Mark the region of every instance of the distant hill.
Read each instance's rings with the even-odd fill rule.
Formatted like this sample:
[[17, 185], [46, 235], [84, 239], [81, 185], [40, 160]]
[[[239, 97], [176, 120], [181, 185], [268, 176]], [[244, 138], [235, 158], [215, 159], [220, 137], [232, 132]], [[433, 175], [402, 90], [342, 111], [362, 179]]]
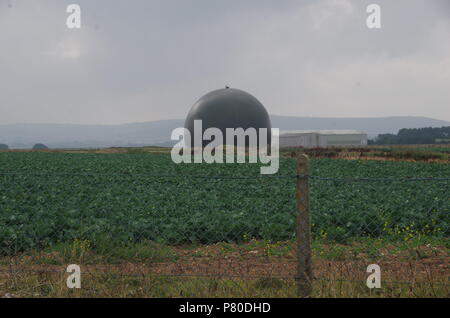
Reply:
[[30, 148], [36, 143], [44, 143], [50, 148], [79, 148], [100, 147], [158, 145], [162, 146], [167, 145], [171, 145], [170, 136], [173, 129], [184, 125], [184, 120], [166, 120], [150, 122], [125, 124], [119, 125], [88, 125], [66, 124], [22, 124], [0, 125], [0, 142], [8, 144], [10, 148]]
[[441, 127], [448, 126], [450, 122], [446, 121], [423, 117], [391, 117], [369, 118], [329, 118], [307, 117], [291, 117], [272, 115], [271, 118], [273, 127], [278, 127], [283, 130], [298, 130], [321, 129], [352, 129], [364, 131], [371, 137], [384, 133], [397, 133], [400, 129], [405, 128]]
[[[124, 146], [142, 146], [146, 145], [163, 146], [171, 146], [170, 136], [173, 129], [184, 125], [184, 120], [177, 119], [173, 120], [167, 120], [117, 125], [87, 125], [65, 124], [20, 124], [0, 125], [0, 143], [8, 144], [10, 148], [30, 148], [37, 143], [42, 143], [51, 148], [78, 148]], [[423, 117], [394, 117], [372, 118], [328, 118], [306, 117], [294, 117], [271, 115], [272, 126], [285, 130], [322, 129], [355, 129], [365, 131], [372, 137], [384, 133], [397, 133], [399, 129], [404, 128], [439, 127], [450, 126], [450, 122]]]

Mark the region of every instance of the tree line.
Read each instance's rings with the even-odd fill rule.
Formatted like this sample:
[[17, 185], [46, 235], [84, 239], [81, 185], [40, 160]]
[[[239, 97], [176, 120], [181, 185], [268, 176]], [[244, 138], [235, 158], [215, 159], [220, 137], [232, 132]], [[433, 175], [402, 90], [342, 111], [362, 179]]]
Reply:
[[369, 140], [369, 144], [377, 145], [404, 144], [446, 144], [450, 143], [450, 126], [446, 126], [448, 127], [434, 128], [429, 127], [425, 128], [400, 129], [397, 134], [382, 134], [378, 135], [375, 139]]
[[[35, 150], [42, 150], [47, 149], [49, 148], [45, 145], [40, 143], [36, 144], [35, 144], [32, 149]], [[9, 146], [6, 144], [1, 144], [0, 142], [0, 150], [9, 150]]]

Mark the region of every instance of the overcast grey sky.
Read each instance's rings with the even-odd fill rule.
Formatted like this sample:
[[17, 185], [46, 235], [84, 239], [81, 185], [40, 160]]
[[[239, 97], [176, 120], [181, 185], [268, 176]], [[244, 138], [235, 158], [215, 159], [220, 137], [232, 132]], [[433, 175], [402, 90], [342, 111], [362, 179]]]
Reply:
[[[227, 85], [245, 90], [256, 96], [272, 114], [299, 116], [338, 117], [376, 117], [401, 115], [424, 116], [450, 121], [450, 0], [314, 0], [309, 1], [293, 0], [140, 0], [126, 1], [104, 0], [0, 0], [0, 123], [59, 123], [108, 124], [184, 118], [192, 104], [206, 92]], [[382, 9], [382, 30], [369, 30], [366, 25], [366, 6], [372, 3], [380, 4]], [[66, 27], [66, 6], [74, 2], [81, 6], [82, 28], [74, 31]]]

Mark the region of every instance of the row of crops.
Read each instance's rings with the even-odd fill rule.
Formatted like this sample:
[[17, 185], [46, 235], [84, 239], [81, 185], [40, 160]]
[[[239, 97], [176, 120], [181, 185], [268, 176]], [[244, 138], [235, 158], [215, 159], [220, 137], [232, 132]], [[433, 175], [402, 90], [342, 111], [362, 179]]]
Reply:
[[[170, 244], [199, 243], [207, 244], [222, 241], [239, 242], [253, 238], [276, 241], [294, 239], [296, 206], [295, 197], [295, 159], [283, 158], [280, 163], [279, 176], [261, 179], [258, 166], [253, 164], [191, 164], [175, 165], [167, 154], [104, 154], [26, 153], [0, 153], [0, 253], [11, 254], [30, 249], [41, 249], [60, 242], [71, 242], [77, 238], [94, 242], [106, 239], [121, 244], [149, 240]], [[334, 159], [312, 159], [311, 164], [311, 210], [314, 236], [332, 241], [345, 242], [367, 236], [376, 237], [389, 236], [401, 238], [418, 235], [448, 237], [450, 233], [450, 180], [450, 165], [429, 163], [338, 160]]]

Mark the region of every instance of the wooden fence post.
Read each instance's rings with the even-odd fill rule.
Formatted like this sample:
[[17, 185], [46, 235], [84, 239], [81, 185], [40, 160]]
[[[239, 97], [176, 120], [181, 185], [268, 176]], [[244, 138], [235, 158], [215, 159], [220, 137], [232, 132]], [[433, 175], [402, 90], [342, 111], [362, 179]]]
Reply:
[[296, 193], [297, 205], [297, 226], [296, 230], [297, 238], [297, 277], [298, 297], [309, 297], [312, 292], [312, 281], [311, 242], [310, 214], [309, 207], [309, 160], [308, 156], [304, 154], [300, 154], [297, 159], [297, 189]]

